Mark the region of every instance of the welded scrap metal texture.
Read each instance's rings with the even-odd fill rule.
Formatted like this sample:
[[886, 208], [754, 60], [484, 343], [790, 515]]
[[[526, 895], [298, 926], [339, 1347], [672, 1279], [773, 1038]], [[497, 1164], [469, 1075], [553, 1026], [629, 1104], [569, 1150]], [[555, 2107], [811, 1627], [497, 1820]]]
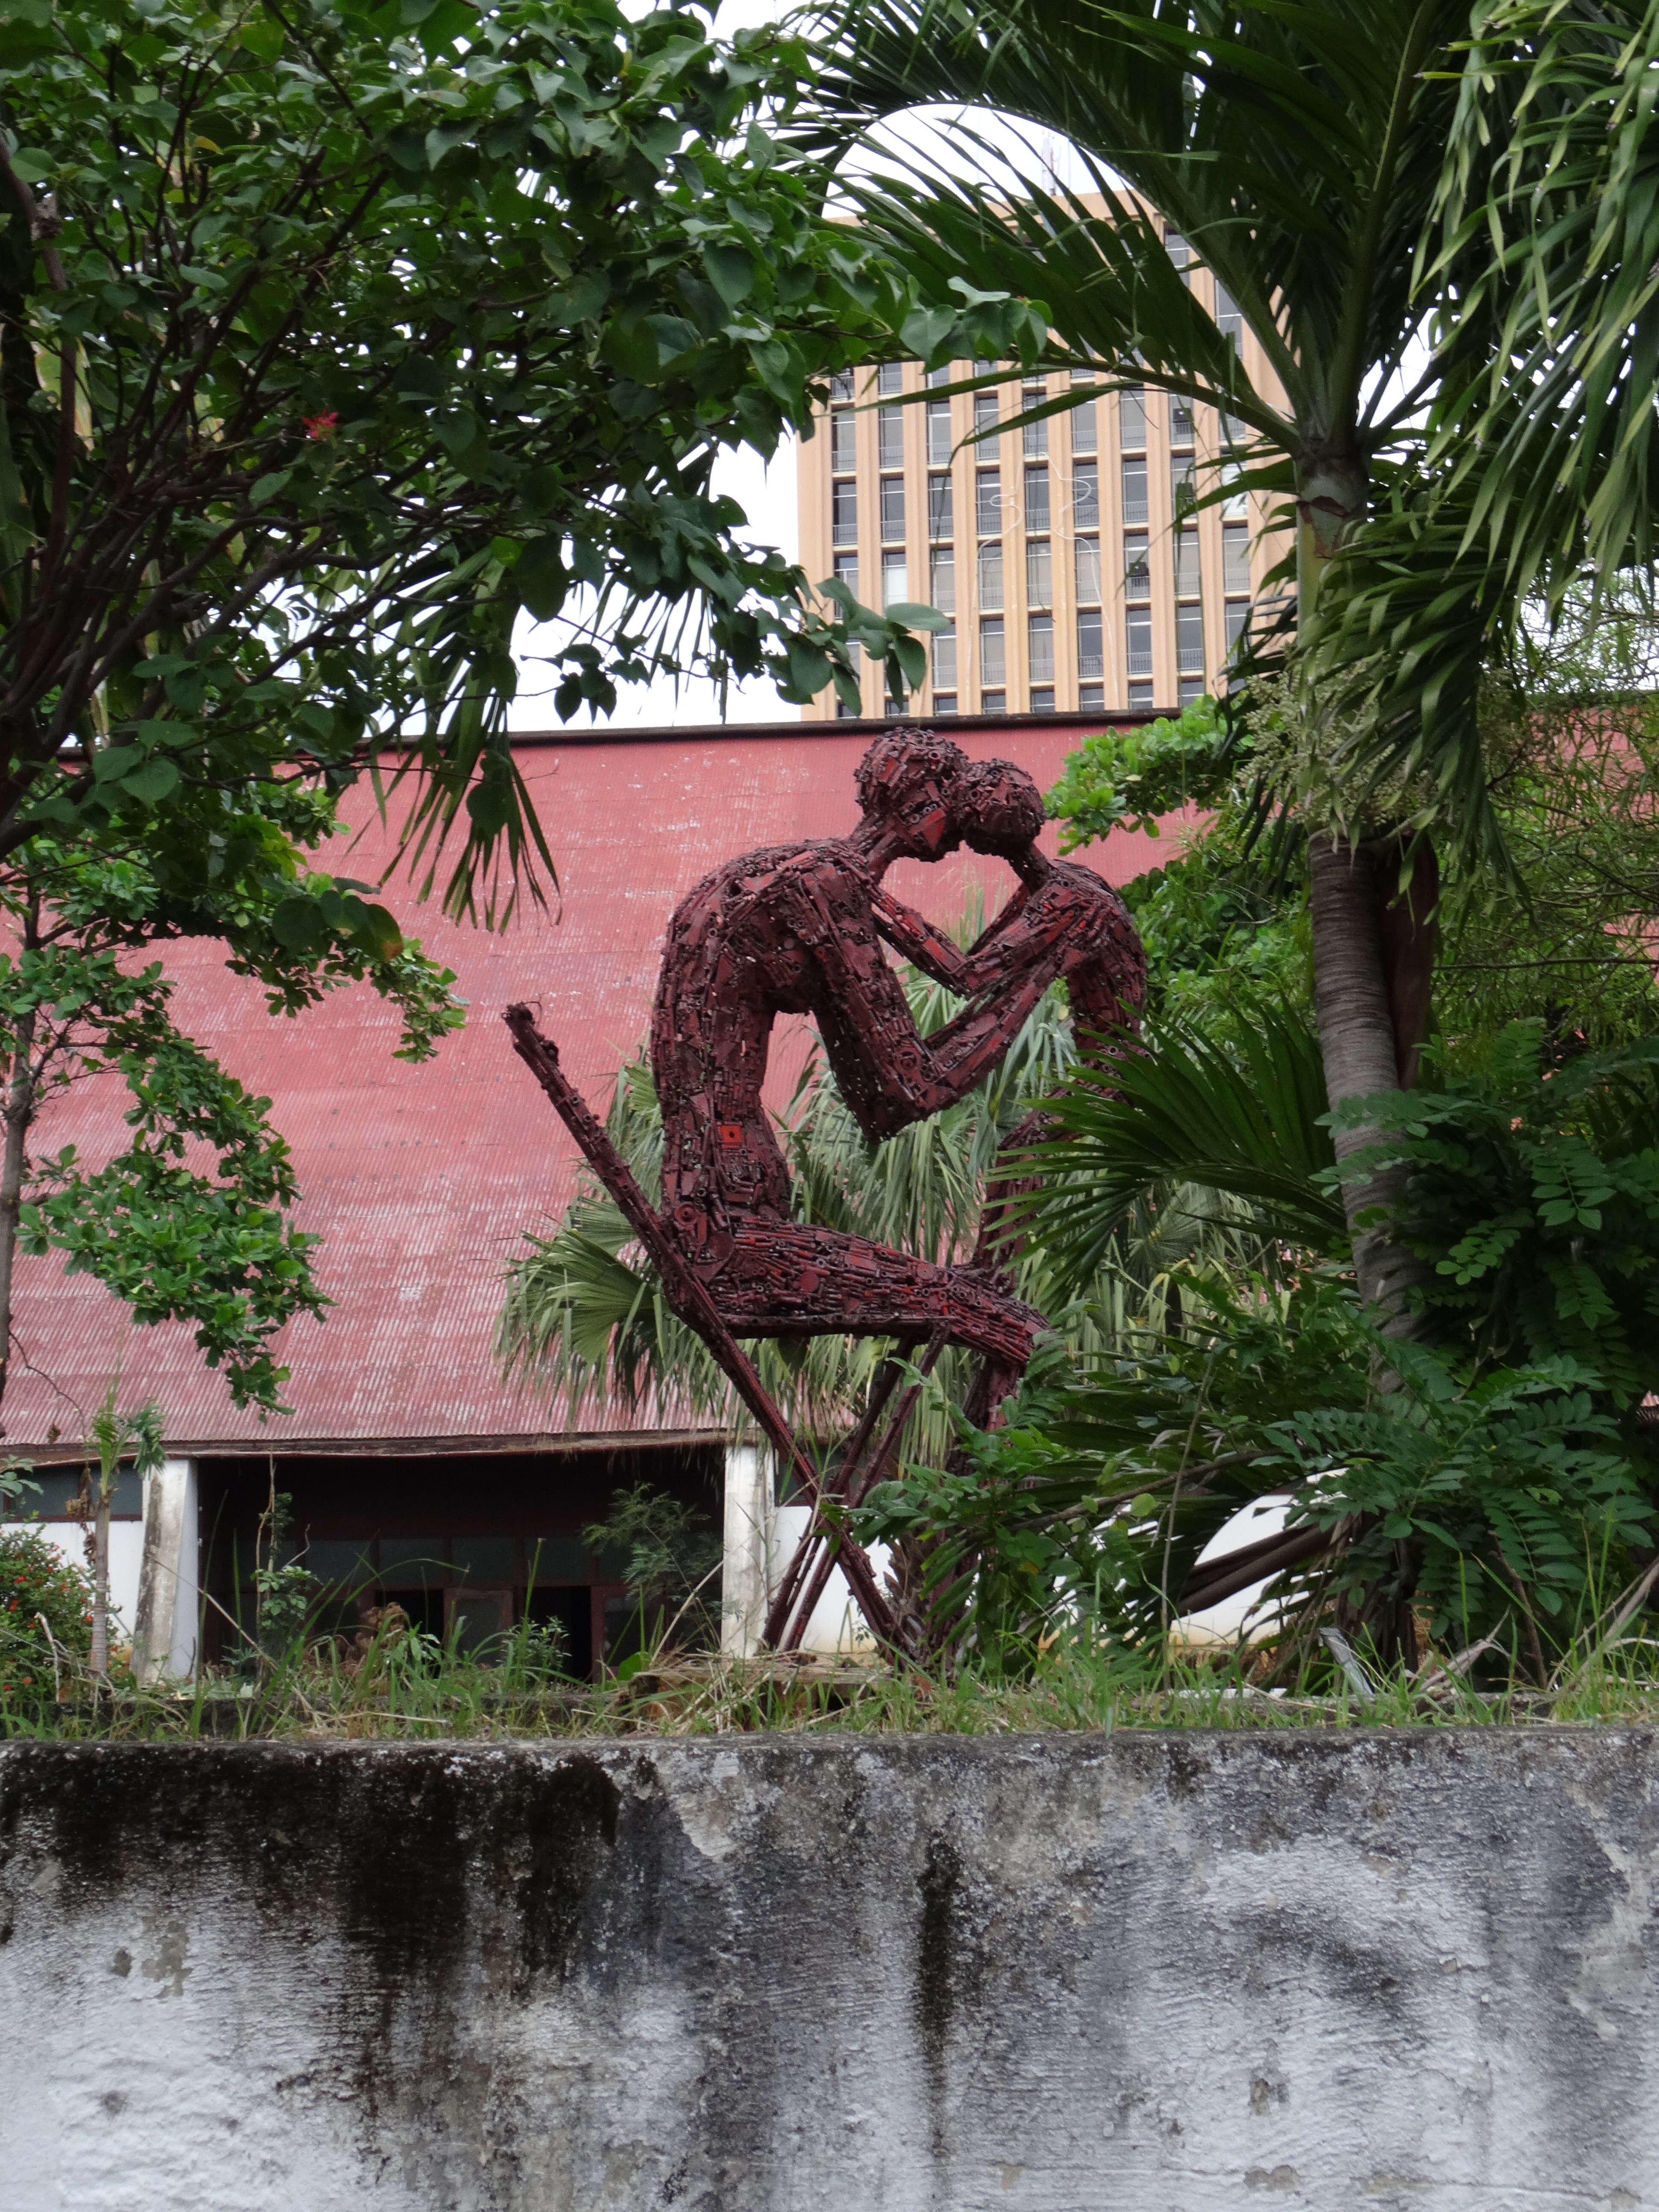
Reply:
[[[871, 748], [857, 774], [864, 817], [853, 836], [762, 848], [709, 872], [677, 908], [670, 925], [651, 1027], [651, 1056], [665, 1122], [662, 1214], [731, 1326], [742, 1336], [846, 1334], [916, 1339], [939, 1331], [1016, 1373], [1024, 1366], [1043, 1317], [1013, 1297], [1005, 1277], [984, 1262], [945, 1268], [846, 1233], [793, 1219], [789, 1171], [763, 1097], [774, 1024], [783, 1013], [813, 1018], [844, 1101], [872, 1143], [958, 1103], [994, 1068], [1053, 981], [1067, 979], [1083, 1048], [1100, 1049], [1134, 1019], [1145, 993], [1145, 957], [1121, 899], [1091, 869], [1054, 864], [1036, 849], [1043, 810], [1032, 779], [1002, 760], [969, 763], [952, 742], [921, 731], [888, 733]], [[963, 843], [1008, 860], [1018, 878], [1016, 896], [965, 954], [881, 888], [881, 874], [898, 858], [933, 861]], [[884, 945], [913, 960], [967, 1001], [957, 1017], [928, 1037], [920, 1035]]]

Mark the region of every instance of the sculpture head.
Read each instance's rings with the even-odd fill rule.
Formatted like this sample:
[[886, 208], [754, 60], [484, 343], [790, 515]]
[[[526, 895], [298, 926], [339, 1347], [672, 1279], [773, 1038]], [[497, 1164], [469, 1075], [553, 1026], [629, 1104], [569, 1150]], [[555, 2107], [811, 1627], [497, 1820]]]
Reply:
[[961, 842], [953, 826], [951, 800], [956, 783], [968, 765], [964, 755], [952, 741], [926, 729], [895, 728], [885, 732], [871, 744], [856, 771], [856, 789], [866, 823], [879, 832], [895, 852], [931, 860]]
[[951, 826], [957, 838], [974, 851], [1018, 861], [1026, 859], [1046, 817], [1042, 795], [1030, 775], [1010, 762], [995, 758], [969, 763], [951, 784], [949, 796]]

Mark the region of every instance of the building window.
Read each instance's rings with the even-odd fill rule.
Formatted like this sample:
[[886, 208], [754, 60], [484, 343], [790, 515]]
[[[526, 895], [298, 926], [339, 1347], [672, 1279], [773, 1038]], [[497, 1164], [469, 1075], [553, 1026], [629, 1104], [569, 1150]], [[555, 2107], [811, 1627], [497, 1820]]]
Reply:
[[1034, 688], [1030, 692], [1030, 711], [1035, 714], [1046, 714], [1054, 713], [1055, 696], [1053, 687]]
[[1250, 587], [1249, 527], [1230, 525], [1223, 529], [1223, 588], [1227, 594], [1248, 594]]
[[1000, 686], [1006, 682], [1005, 623], [1000, 616], [981, 617], [980, 626], [981, 686]]
[[929, 603], [941, 613], [954, 613], [956, 606], [955, 562], [953, 548], [948, 544], [933, 548], [930, 558], [930, 580]]
[[[1095, 454], [1097, 450], [1097, 403], [1092, 396], [1074, 405], [1069, 415], [1072, 451], [1074, 455]], [[1073, 390], [1091, 386], [1095, 380], [1093, 370], [1073, 370], [1071, 374], [1071, 384]]]
[[951, 458], [953, 445], [950, 401], [933, 400], [927, 403], [927, 456], [929, 467], [946, 467]]
[[1195, 501], [1194, 460], [1190, 453], [1171, 455], [1170, 465], [1171, 512], [1177, 520], [1191, 511]]
[[1095, 538], [1078, 538], [1074, 542], [1075, 599], [1080, 605], [1098, 603], [1102, 598], [1099, 539]]
[[830, 380], [831, 398], [837, 402], [855, 400], [854, 371], [849, 369], [833, 373]]
[[957, 681], [957, 637], [953, 624], [950, 629], [934, 634], [932, 640], [932, 662], [933, 683], [936, 694], [941, 686], [954, 690]]
[[1178, 704], [1183, 707], [1199, 702], [1206, 695], [1205, 683], [1202, 677], [1181, 678], [1178, 688]]
[[1146, 447], [1146, 404], [1144, 390], [1128, 387], [1120, 393], [1120, 445], [1124, 452], [1145, 451]]
[[1204, 644], [1202, 609], [1196, 606], [1182, 606], [1176, 611], [1177, 668], [1181, 674], [1202, 674], [1204, 668]]
[[889, 396], [899, 393], [902, 389], [902, 366], [897, 362], [881, 365], [878, 372], [878, 392], [879, 396]]
[[855, 544], [858, 538], [856, 483], [852, 478], [834, 483], [831, 494], [832, 542], [836, 546]]
[[1191, 403], [1182, 395], [1171, 394], [1170, 398], [1170, 441], [1172, 447], [1190, 447], [1194, 442], [1195, 423]]
[[1200, 534], [1196, 529], [1189, 527], [1177, 531], [1175, 542], [1175, 587], [1177, 599], [1198, 599], [1201, 592], [1200, 573]]
[[1030, 613], [1028, 618], [1029, 676], [1032, 684], [1051, 684], [1055, 674], [1053, 616], [1049, 613]]
[[1149, 518], [1147, 462], [1144, 457], [1126, 458], [1121, 463], [1121, 480], [1122, 518], [1126, 524], [1146, 522]]
[[936, 694], [933, 704], [933, 710], [935, 715], [942, 717], [957, 715], [958, 710], [957, 696], [954, 694]]
[[860, 714], [862, 708], [850, 704], [844, 699], [838, 696], [836, 703], [836, 719], [857, 718]]
[[882, 605], [884, 609], [908, 600], [907, 559], [904, 552], [888, 550], [882, 554]]
[[878, 465], [884, 469], [902, 469], [904, 460], [903, 436], [904, 426], [904, 410], [899, 408], [884, 407], [878, 410]]
[[928, 532], [930, 538], [949, 538], [954, 532], [952, 478], [947, 471], [930, 475], [927, 480], [928, 520]]
[[1236, 654], [1241, 641], [1249, 629], [1251, 610], [1250, 602], [1246, 599], [1227, 601], [1224, 611], [1227, 653], [1230, 659]]
[[835, 472], [851, 472], [856, 469], [856, 414], [852, 409], [842, 409], [831, 413], [831, 466]]
[[1223, 470], [1222, 481], [1228, 491], [1222, 503], [1222, 514], [1227, 521], [1249, 520], [1249, 494], [1241, 485], [1242, 471], [1235, 465]]
[[1128, 687], [1128, 708], [1132, 714], [1152, 714], [1154, 708], [1153, 685], [1150, 683], [1131, 683]]
[[1079, 686], [1079, 709], [1084, 712], [1103, 712], [1105, 705], [1103, 684], [1086, 684]]
[[926, 373], [924, 381], [927, 388], [937, 388], [948, 385], [952, 380], [952, 369], [950, 363]]
[[843, 583], [856, 599], [858, 593], [859, 563], [857, 554], [836, 554], [834, 557], [834, 573], [836, 579]]
[[977, 598], [981, 609], [991, 611], [1001, 610], [1004, 603], [1004, 586], [1002, 547], [1000, 542], [988, 542], [979, 546], [977, 565]]
[[1180, 233], [1166, 229], [1164, 243], [1171, 261], [1176, 269], [1184, 272], [1189, 270], [1192, 260], [1191, 249], [1188, 240]]
[[1026, 530], [1045, 532], [1049, 529], [1049, 472], [1046, 465], [1027, 466], [1024, 471], [1024, 520]]
[[[1046, 416], [1041, 420], [1024, 424], [1022, 432], [1023, 454], [1025, 459], [1045, 458], [1048, 452], [1048, 422]], [[1022, 389], [1022, 412], [1027, 412], [1045, 404], [1048, 395], [1046, 379], [1026, 380]]]
[[974, 427], [975, 430], [994, 430], [1001, 410], [998, 404], [1003, 395], [995, 392], [976, 392], [974, 395]]
[[1153, 668], [1152, 616], [1150, 611], [1131, 609], [1126, 616], [1126, 635], [1127, 668], [1130, 676], [1151, 676]]
[[1100, 609], [1079, 609], [1076, 618], [1078, 659], [1078, 673], [1080, 678], [1101, 678], [1104, 672], [1103, 617]]
[[1218, 279], [1215, 284], [1215, 320], [1221, 333], [1229, 339], [1236, 354], [1242, 349], [1243, 324], [1242, 313], [1235, 299]]
[[902, 476], [882, 477], [879, 481], [881, 534], [884, 540], [902, 539], [905, 533], [905, 513], [904, 481]]
[[1131, 602], [1148, 600], [1151, 596], [1149, 538], [1145, 532], [1125, 533], [1123, 543], [1124, 560], [1124, 590], [1126, 599]]
[[1001, 716], [1006, 713], [1006, 697], [1005, 690], [996, 690], [981, 692], [981, 712], [987, 716]]
[[981, 468], [975, 473], [975, 517], [976, 534], [982, 537], [1000, 535], [1002, 523], [1000, 468]]
[[1042, 607], [1053, 605], [1051, 541], [1044, 538], [1028, 540], [1026, 550], [1026, 592], [1028, 606]]
[[1073, 519], [1074, 526], [1079, 530], [1097, 530], [1100, 525], [1099, 475], [1097, 462], [1080, 459], [1074, 464], [1073, 473]]

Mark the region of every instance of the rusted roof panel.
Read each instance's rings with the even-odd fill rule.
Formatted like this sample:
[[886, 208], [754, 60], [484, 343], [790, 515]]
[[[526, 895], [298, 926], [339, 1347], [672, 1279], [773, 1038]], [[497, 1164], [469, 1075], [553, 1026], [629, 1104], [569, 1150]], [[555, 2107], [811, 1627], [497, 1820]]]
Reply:
[[[466, 1028], [420, 1068], [394, 1061], [395, 1018], [366, 988], [354, 987], [292, 1021], [269, 1017], [258, 990], [226, 973], [215, 945], [192, 943], [167, 949], [179, 1020], [248, 1086], [271, 1097], [305, 1191], [301, 1222], [323, 1236], [318, 1273], [335, 1304], [323, 1326], [302, 1320], [286, 1334], [293, 1413], [266, 1423], [238, 1412], [183, 1328], [132, 1328], [122, 1307], [96, 1283], [63, 1275], [58, 1260], [20, 1259], [15, 1328], [20, 1353], [3, 1411], [12, 1449], [76, 1439], [118, 1369], [123, 1404], [157, 1397], [174, 1448], [322, 1449], [355, 1443], [451, 1450], [542, 1438], [564, 1426], [563, 1409], [501, 1385], [489, 1349], [503, 1267], [524, 1231], [550, 1224], [570, 1194], [575, 1157], [562, 1127], [510, 1048], [498, 1010], [520, 997], [535, 1001], [574, 1078], [597, 1104], [644, 1033], [665, 922], [678, 898], [709, 867], [744, 848], [794, 837], [843, 834], [857, 818], [852, 775], [871, 730], [804, 724], [782, 732], [735, 725], [558, 741], [526, 736], [520, 758], [560, 869], [557, 912], [526, 911], [501, 936], [447, 923], [395, 882], [386, 897], [407, 929], [455, 969], [471, 1010]], [[976, 884], [994, 912], [1012, 880], [1002, 866], [963, 854], [931, 868], [905, 863], [889, 878], [896, 892], [938, 921], [954, 921]], [[118, 1141], [125, 1087], [105, 1079], [50, 1105], [32, 1146], [43, 1153], [72, 1141], [96, 1159]], [[966, 750], [1016, 759], [1047, 788], [1079, 732], [1069, 722], [963, 728]], [[1116, 883], [1169, 852], [1120, 832], [1089, 858]], [[571, 1426], [596, 1438], [642, 1426], [622, 1412], [582, 1409]], [[352, 876], [373, 876], [385, 839], [376, 828], [338, 866]], [[800, 1024], [776, 1057], [775, 1090], [785, 1096], [806, 1038]], [[685, 1415], [665, 1407], [649, 1425], [684, 1428]]]

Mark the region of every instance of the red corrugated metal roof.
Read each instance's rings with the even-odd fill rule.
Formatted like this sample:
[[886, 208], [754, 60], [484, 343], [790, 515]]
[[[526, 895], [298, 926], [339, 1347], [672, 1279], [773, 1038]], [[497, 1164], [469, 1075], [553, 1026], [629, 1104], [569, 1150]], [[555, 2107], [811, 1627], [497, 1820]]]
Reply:
[[[571, 1190], [574, 1152], [562, 1127], [509, 1047], [498, 1011], [520, 997], [538, 1000], [569, 1072], [596, 1104], [644, 1032], [663, 930], [676, 899], [713, 865], [746, 848], [794, 837], [842, 834], [857, 818], [852, 777], [869, 728], [805, 724], [781, 730], [740, 726], [524, 742], [520, 761], [560, 868], [559, 914], [526, 913], [501, 936], [448, 924], [395, 883], [386, 898], [407, 929], [456, 970], [471, 1009], [467, 1026], [419, 1068], [392, 1060], [395, 1018], [366, 988], [353, 988], [292, 1021], [268, 1017], [259, 992], [226, 973], [214, 945], [189, 943], [167, 949], [179, 1021], [248, 1086], [273, 1098], [275, 1121], [291, 1143], [304, 1195], [301, 1224], [323, 1234], [318, 1273], [335, 1303], [325, 1324], [298, 1322], [286, 1335], [293, 1414], [265, 1424], [238, 1412], [183, 1328], [136, 1329], [100, 1285], [63, 1274], [58, 1260], [19, 1260], [15, 1327], [21, 1352], [3, 1410], [11, 1447], [44, 1446], [52, 1425], [76, 1442], [118, 1364], [123, 1403], [158, 1397], [174, 1446], [296, 1449], [407, 1442], [416, 1449], [532, 1442], [563, 1427], [562, 1408], [502, 1388], [489, 1352], [502, 1268], [523, 1231], [556, 1218]], [[1012, 879], [1000, 865], [963, 854], [932, 868], [905, 863], [889, 879], [898, 894], [939, 921], [954, 920], [977, 882], [994, 910]], [[118, 1080], [101, 1080], [49, 1107], [33, 1139], [40, 1152], [74, 1140], [89, 1158], [107, 1154], [126, 1095]], [[1015, 758], [1047, 788], [1079, 732], [1072, 725], [1032, 722], [963, 730], [969, 754]], [[1089, 858], [1117, 883], [1165, 854], [1121, 832]], [[376, 872], [378, 830], [338, 865], [360, 878]], [[580, 1429], [611, 1434], [634, 1427], [621, 1413]]]

